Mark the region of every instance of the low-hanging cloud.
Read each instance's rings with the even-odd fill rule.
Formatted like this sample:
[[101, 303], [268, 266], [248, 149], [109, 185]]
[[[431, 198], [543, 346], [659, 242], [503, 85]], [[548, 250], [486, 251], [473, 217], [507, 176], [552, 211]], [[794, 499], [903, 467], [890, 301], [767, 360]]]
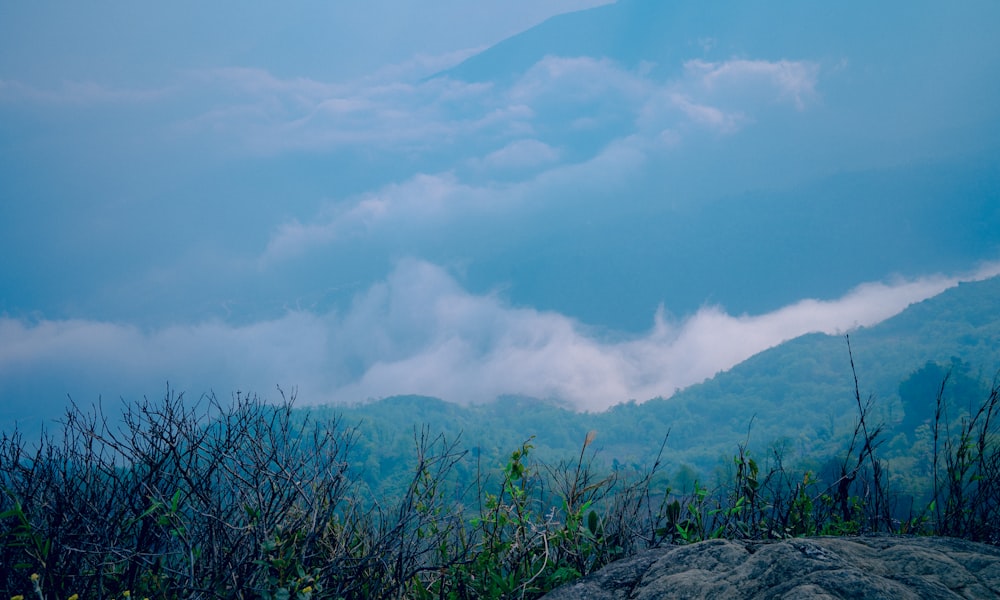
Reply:
[[[374, 361], [359, 379], [339, 389], [350, 398], [380, 397], [398, 393], [395, 386], [455, 401], [484, 401], [506, 392], [559, 399], [581, 410], [600, 410], [618, 402], [671, 395], [675, 390], [697, 383], [783, 341], [811, 332], [837, 333], [879, 322], [897, 313], [910, 304], [930, 297], [956, 284], [962, 278], [939, 276], [861, 285], [837, 300], [804, 300], [765, 315], [729, 315], [719, 306], [707, 306], [682, 321], [669, 321], [661, 308], [650, 331], [633, 340], [609, 342], [591, 334], [585, 326], [559, 314], [507, 306], [496, 296], [473, 296], [461, 290], [442, 270], [426, 263], [403, 263], [381, 291], [364, 298], [356, 308], [366, 330], [388, 348], [410, 348], [393, 359]], [[989, 265], [967, 279], [978, 279], [1000, 273], [1000, 265]], [[392, 332], [402, 330], [409, 335], [396, 337]], [[407, 317], [398, 322], [402, 310]]]
[[963, 277], [937, 275], [911, 280], [867, 283], [834, 300], [804, 300], [763, 315], [730, 315], [721, 307], [707, 306], [683, 320], [668, 319], [661, 308], [647, 333], [627, 340], [606, 340], [579, 322], [558, 313], [512, 306], [497, 294], [470, 294], [442, 267], [420, 260], [402, 260], [388, 277], [357, 296], [351, 307], [341, 313], [290, 312], [279, 318], [240, 326], [218, 321], [148, 330], [122, 324], [81, 320], [27, 322], [6, 317], [0, 320], [0, 389], [12, 389], [11, 382], [24, 375], [58, 381], [76, 396], [99, 392], [113, 396], [156, 392], [168, 380], [195, 393], [215, 390], [255, 390], [270, 396], [276, 385], [298, 389], [304, 403], [351, 403], [397, 394], [425, 394], [456, 402], [485, 402], [505, 393], [557, 399], [579, 410], [601, 410], [622, 401], [663, 396], [703, 380], [781, 342], [809, 332], [837, 333], [876, 323], [963, 280], [981, 279], [1000, 273], [1000, 265], [994, 263]]

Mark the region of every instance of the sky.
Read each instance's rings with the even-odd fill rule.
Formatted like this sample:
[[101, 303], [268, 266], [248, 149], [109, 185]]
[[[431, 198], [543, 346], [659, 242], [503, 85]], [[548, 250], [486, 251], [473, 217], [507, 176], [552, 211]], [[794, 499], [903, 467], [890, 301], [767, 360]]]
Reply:
[[553, 399], [580, 410], [597, 411], [623, 401], [668, 396], [787, 339], [813, 331], [835, 333], [878, 322], [951, 286], [1000, 273], [1000, 46], [991, 30], [1000, 6], [990, 1], [885, 3], [741, 2], [558, 0], [547, 1], [343, 0], [281, 6], [190, 2], [83, 5], [42, 2], [0, 4], [0, 426], [52, 420], [71, 399], [82, 404], [160, 396], [167, 386], [190, 394], [256, 392], [267, 399], [296, 388], [300, 404], [353, 403], [398, 394], [426, 394], [457, 402], [484, 402], [506, 393]]

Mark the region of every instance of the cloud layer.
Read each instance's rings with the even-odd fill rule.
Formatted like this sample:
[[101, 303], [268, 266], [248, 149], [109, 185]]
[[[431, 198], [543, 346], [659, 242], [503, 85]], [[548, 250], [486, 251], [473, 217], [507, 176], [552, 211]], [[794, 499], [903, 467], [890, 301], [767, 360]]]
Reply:
[[523, 136], [541, 135], [554, 141], [580, 127], [595, 129], [614, 124], [619, 136], [621, 122], [632, 123], [624, 133], [640, 133], [654, 138], [664, 130], [681, 131], [695, 127], [718, 133], [734, 133], [751, 121], [761, 108], [786, 105], [801, 111], [816, 99], [820, 67], [811, 61], [738, 59], [711, 62], [697, 59], [685, 62], [681, 78], [660, 82], [644, 71], [628, 69], [606, 58], [547, 56], [509, 85], [461, 81], [445, 77], [424, 78], [430, 66], [448, 66], [465, 55], [461, 53], [416, 61], [352, 83], [328, 83], [306, 78], [280, 78], [262, 69], [213, 69], [190, 74], [200, 87], [213, 89], [213, 97], [230, 97], [239, 101], [210, 110], [186, 121], [184, 130], [225, 136], [244, 149], [269, 154], [301, 149], [318, 150], [365, 144], [385, 149], [427, 150], [429, 143], [441, 148], [480, 139], [495, 143], [494, 153]]
[[38, 398], [34, 408], [70, 394], [86, 403], [88, 394], [155, 394], [167, 380], [189, 392], [251, 390], [272, 396], [275, 386], [298, 389], [304, 403], [355, 402], [397, 394], [426, 394], [457, 402], [485, 402], [505, 393], [557, 399], [579, 410], [597, 411], [623, 401], [671, 395], [675, 390], [701, 381], [769, 347], [807, 332], [837, 333], [878, 322], [963, 280], [979, 279], [1000, 273], [1000, 264], [990, 264], [965, 277], [934, 276], [914, 280], [863, 284], [839, 299], [802, 301], [763, 315], [729, 315], [722, 307], [707, 306], [681, 321], [669, 319], [661, 308], [647, 333], [624, 340], [607, 340], [583, 324], [556, 313], [511, 306], [498, 294], [475, 295], [464, 290], [444, 268], [422, 261], [404, 259], [386, 279], [358, 295], [350, 309], [342, 313], [289, 312], [277, 319], [238, 326], [216, 321], [144, 331], [128, 325], [80, 320], [27, 322], [9, 318], [0, 319], [0, 389], [12, 387], [20, 377], [47, 378], [64, 386], [57, 398]]

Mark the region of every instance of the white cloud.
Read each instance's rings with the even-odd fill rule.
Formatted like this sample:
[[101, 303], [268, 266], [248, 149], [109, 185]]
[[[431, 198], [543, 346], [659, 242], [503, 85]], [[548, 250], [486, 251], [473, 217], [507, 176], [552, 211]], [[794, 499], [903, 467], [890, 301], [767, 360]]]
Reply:
[[741, 113], [731, 113], [710, 105], [699, 103], [685, 95], [675, 92], [666, 93], [667, 103], [682, 113], [693, 123], [706, 126], [722, 133], [733, 133], [739, 130], [746, 117]]
[[755, 115], [768, 105], [790, 103], [799, 111], [805, 110], [809, 102], [818, 96], [816, 89], [820, 67], [815, 63], [804, 61], [771, 61], [735, 59], [729, 61], [713, 62], [694, 60], [684, 63], [684, 77], [657, 88], [648, 94], [637, 116], [639, 129], [656, 134], [667, 132], [675, 145], [679, 140], [679, 132], [693, 125], [723, 134], [734, 134], [755, 120]]
[[379, 230], [383, 234], [386, 228], [404, 226], [410, 230], [436, 226], [467, 213], [487, 208], [499, 197], [489, 188], [476, 188], [461, 184], [451, 173], [433, 175], [418, 174], [404, 182], [385, 186], [378, 190], [338, 203], [329, 203], [309, 224], [294, 220], [281, 224], [273, 234], [260, 260], [260, 266], [265, 267], [277, 262], [335, 242], [360, 238]]
[[303, 402], [350, 402], [402, 393], [428, 394], [457, 402], [482, 402], [506, 393], [559, 398], [582, 410], [599, 410], [628, 399], [646, 400], [697, 383], [769, 347], [807, 332], [839, 333], [861, 325], [872, 325], [963, 280], [980, 279], [1000, 273], [1000, 264], [992, 264], [965, 278], [938, 276], [859, 286], [839, 300], [804, 300], [768, 314], [732, 316], [717, 307], [706, 307], [681, 322], [669, 322], [658, 312], [653, 328], [642, 336], [627, 341], [605, 341], [593, 336], [585, 326], [557, 313], [511, 307], [495, 294], [471, 295], [440, 267], [419, 260], [402, 261], [386, 280], [371, 287], [344, 314], [295, 311], [277, 319], [237, 327], [218, 321], [146, 331], [126, 325], [87, 321], [42, 321], [31, 324], [9, 318], [0, 318], [0, 382], [24, 372], [40, 373], [67, 383], [69, 393], [77, 380], [59, 373], [66, 370], [94, 381], [155, 390], [166, 380], [207, 388], [255, 390], [268, 394], [277, 385], [299, 388]]
[[789, 100], [800, 110], [804, 109], [806, 101], [816, 96], [816, 86], [820, 67], [815, 62], [782, 60], [778, 61], [735, 59], [722, 62], [708, 62], [700, 60], [687, 61], [684, 65], [686, 78], [711, 94], [750, 95], [760, 88], [766, 88], [765, 95], [776, 100]]
[[286, 260], [341, 242], [366, 238], [385, 242], [393, 236], [451, 235], [446, 228], [453, 225], [464, 229], [494, 226], [493, 217], [508, 216], [518, 211], [531, 211], [586, 192], [616, 192], [644, 163], [647, 143], [638, 137], [628, 137], [611, 143], [594, 156], [580, 163], [556, 164], [558, 151], [542, 143], [529, 140], [515, 142], [471, 164], [477, 168], [505, 166], [511, 169], [533, 162], [550, 163], [548, 168], [536, 173], [532, 178], [510, 183], [489, 183], [478, 185], [463, 183], [454, 173], [418, 174], [400, 183], [389, 184], [375, 191], [338, 201], [330, 201], [310, 221], [289, 220], [275, 229], [258, 261], [258, 267], [267, 268]]
[[557, 162], [560, 157], [560, 151], [545, 143], [535, 139], [521, 139], [512, 142], [480, 159], [473, 161], [473, 166], [489, 169], [512, 170], [542, 167]]

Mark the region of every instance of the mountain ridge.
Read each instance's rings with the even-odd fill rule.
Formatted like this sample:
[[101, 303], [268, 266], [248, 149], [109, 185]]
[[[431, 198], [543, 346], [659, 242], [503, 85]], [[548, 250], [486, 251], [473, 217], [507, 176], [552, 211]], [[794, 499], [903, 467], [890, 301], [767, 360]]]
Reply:
[[[850, 331], [850, 354], [845, 336], [816, 333], [803, 335], [757, 354], [729, 370], [666, 398], [626, 402], [597, 413], [574, 412], [554, 401], [518, 397], [465, 406], [431, 398], [423, 402], [419, 396], [396, 397], [349, 408], [330, 405], [311, 409], [339, 413], [349, 422], [377, 430], [382, 448], [392, 437], [390, 457], [403, 455], [419, 425], [475, 449], [476, 453], [496, 458], [530, 438], [543, 459], [563, 458], [577, 452], [588, 431], [598, 432], [593, 447], [604, 462], [638, 467], [652, 463], [660, 442], [666, 438], [666, 458], [674, 470], [709, 473], [727, 461], [741, 441], [748, 440], [753, 451], [766, 456], [772, 447], [784, 447], [789, 460], [812, 459], [840, 452], [858, 414], [853, 377], [857, 374], [861, 399], [874, 398], [872, 418], [886, 423], [888, 430], [911, 441], [915, 432], [898, 430], [907, 410], [899, 394], [900, 385], [928, 363], [940, 364], [943, 370], [959, 368], [969, 380], [990, 381], [1000, 367], [1000, 321], [992, 315], [1000, 314], [1000, 276], [981, 281], [962, 283], [934, 297], [914, 304], [883, 323]], [[377, 467], [379, 474], [391, 471], [391, 463]]]
[[[530, 67], [546, 56], [587, 56], [611, 59], [631, 69], [646, 61], [658, 78], [677, 73], [681, 59], [700, 58], [715, 60], [746, 56], [776, 60], [792, 58], [788, 49], [795, 48], [798, 54], [835, 62], [844, 58], [830, 49], [837, 41], [850, 38], [875, 48], [889, 61], [892, 52], [931, 51], [938, 37], [933, 34], [940, 27], [969, 26], [976, 31], [984, 27], [982, 22], [969, 16], [977, 11], [997, 9], [988, 2], [977, 2], [960, 16], [941, 3], [922, 2], [920, 11], [908, 11], [908, 25], [914, 34], [906, 48], [887, 46], [879, 32], [898, 22], [899, 15], [890, 11], [869, 11], [860, 3], [831, 4], [814, 0], [794, 2], [755, 2], [707, 5], [689, 0], [666, 3], [655, 0], [620, 0], [614, 3], [553, 16], [534, 27], [510, 37], [468, 58], [439, 74], [469, 81], [503, 81]], [[672, 40], [674, 45], [661, 43], [664, 38]], [[667, 61], [677, 61], [677, 66], [667, 66]], [[913, 3], [899, 4], [912, 9]]]

